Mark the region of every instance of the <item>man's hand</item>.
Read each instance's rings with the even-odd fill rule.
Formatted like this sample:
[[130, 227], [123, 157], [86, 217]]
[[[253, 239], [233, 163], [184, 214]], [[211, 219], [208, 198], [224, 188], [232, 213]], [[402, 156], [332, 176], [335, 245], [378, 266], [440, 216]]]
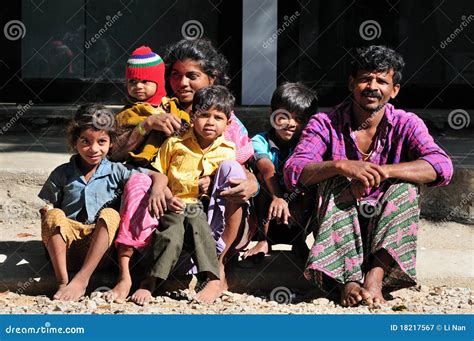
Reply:
[[375, 187], [379, 187], [381, 182], [387, 179], [388, 175], [384, 169], [380, 166], [372, 163], [363, 161], [345, 160], [341, 160], [337, 162], [338, 173], [342, 175], [351, 179], [360, 181], [364, 186], [366, 188]]
[[282, 198], [275, 197], [272, 201], [269, 208], [267, 220], [271, 220], [276, 218], [279, 223], [282, 223], [288, 225], [288, 220], [291, 215], [289, 209], [288, 203]]
[[199, 178], [198, 182], [199, 192], [201, 194], [209, 194], [209, 190], [212, 180], [213, 179], [209, 176], [204, 176], [200, 178]]
[[149, 132], [149, 131], [153, 130], [163, 132], [166, 136], [170, 136], [176, 131], [178, 131], [181, 127], [181, 123], [178, 117], [172, 114], [168, 113], [160, 113], [162, 114], [157, 114], [149, 116], [144, 122], [144, 126], [145, 130]]
[[181, 199], [175, 196], [173, 196], [167, 200], [167, 206], [170, 211], [178, 214], [183, 213], [186, 205]]
[[221, 196], [232, 202], [239, 203], [243, 203], [247, 201], [257, 192], [258, 188], [258, 184], [256, 181], [249, 179], [234, 179], [230, 178], [232, 179], [228, 179], [228, 183], [232, 188], [224, 190], [220, 194]]
[[356, 200], [357, 200], [363, 197], [366, 192], [367, 189], [365, 187], [363, 183], [357, 180], [352, 180], [350, 185], [350, 189], [353, 196]]

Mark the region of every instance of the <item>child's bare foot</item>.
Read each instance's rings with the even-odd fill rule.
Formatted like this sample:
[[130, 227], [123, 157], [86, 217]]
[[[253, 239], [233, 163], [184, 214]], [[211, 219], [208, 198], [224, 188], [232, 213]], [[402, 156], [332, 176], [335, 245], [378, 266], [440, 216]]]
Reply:
[[207, 283], [201, 291], [195, 296], [195, 300], [202, 303], [209, 304], [213, 303], [217, 298], [221, 296], [222, 292], [223, 292], [221, 282], [219, 279], [215, 279], [207, 282]]
[[53, 295], [53, 299], [55, 300], [72, 301], [76, 301], [85, 294], [86, 289], [88, 284], [89, 283], [76, 277], [72, 279], [70, 283], [66, 285], [63, 284], [59, 286], [59, 290]]
[[227, 291], [228, 289], [228, 285], [225, 273], [225, 269], [224, 264], [221, 263], [220, 266], [220, 286], [221, 292]]
[[255, 246], [245, 252], [243, 256], [244, 259], [248, 257], [253, 256], [259, 253], [263, 253], [264, 255], [268, 254], [269, 250], [269, 246], [267, 241], [265, 240], [261, 241], [259, 241]]
[[120, 278], [115, 287], [111, 290], [105, 293], [104, 297], [106, 301], [110, 302], [123, 303], [124, 303], [129, 294], [132, 283], [131, 278], [127, 277], [129, 278]]
[[60, 291], [64, 290], [64, 289], [67, 285], [67, 283], [61, 283], [63, 284], [58, 284], [58, 288], [57, 292], [53, 295], [53, 299], [56, 299], [56, 297]]
[[141, 282], [140, 287], [131, 297], [131, 300], [135, 303], [142, 306], [148, 304], [151, 299], [153, 291], [155, 290], [157, 278], [153, 277], [147, 277]]
[[370, 269], [367, 274], [363, 285], [364, 289], [368, 291], [373, 300], [371, 303], [367, 302], [367, 303], [372, 304], [385, 304], [386, 302], [383, 296], [382, 291], [382, 282], [384, 273], [382, 269], [378, 267]]
[[370, 294], [367, 290], [363, 288], [356, 282], [349, 282], [344, 284], [341, 290], [341, 300], [340, 302], [342, 306], [347, 307], [351, 307], [356, 305], [363, 301], [363, 300], [369, 304], [372, 304], [372, 298]]

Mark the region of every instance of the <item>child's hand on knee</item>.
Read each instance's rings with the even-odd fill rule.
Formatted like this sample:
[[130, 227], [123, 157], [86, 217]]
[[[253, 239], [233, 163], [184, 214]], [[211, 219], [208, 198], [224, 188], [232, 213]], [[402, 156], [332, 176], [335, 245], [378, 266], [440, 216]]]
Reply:
[[171, 212], [178, 213], [178, 214], [183, 213], [186, 205], [185, 204], [181, 199], [175, 196], [174, 196], [169, 199], [168, 200], [167, 204], [168, 208]]
[[158, 218], [162, 216], [163, 216], [167, 209], [167, 204], [166, 197], [164, 192], [156, 192], [152, 190], [150, 194], [148, 205], [148, 209], [151, 215]]
[[288, 220], [291, 216], [289, 209], [288, 202], [282, 198], [275, 197], [272, 201], [269, 208], [268, 215], [268, 220], [277, 219], [278, 222], [281, 223], [288, 225]]

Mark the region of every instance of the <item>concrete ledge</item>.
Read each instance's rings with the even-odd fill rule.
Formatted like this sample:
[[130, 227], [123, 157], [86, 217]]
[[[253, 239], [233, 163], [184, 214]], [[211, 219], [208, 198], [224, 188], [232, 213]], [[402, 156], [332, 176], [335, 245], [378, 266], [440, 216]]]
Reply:
[[[7, 290], [21, 294], [36, 295], [49, 295], [55, 293], [56, 283], [52, 266], [47, 257], [46, 251], [41, 241], [29, 241], [27, 242], [0, 242], [0, 253], [7, 256], [6, 260], [0, 264], [0, 292]], [[279, 286], [283, 286], [295, 291], [305, 292], [312, 288], [303, 276], [304, 261], [298, 259], [289, 251], [276, 251], [264, 258], [260, 264], [254, 264], [248, 261], [242, 261], [233, 266], [228, 274], [229, 290], [238, 293], [254, 293], [259, 291], [268, 292]], [[92, 277], [87, 292], [97, 291], [103, 291], [114, 286], [119, 275], [116, 267], [112, 266], [107, 268], [96, 271]], [[156, 290], [159, 292], [170, 291], [187, 288], [191, 282], [192, 276], [177, 276], [173, 275]]]
[[[0, 104], [0, 126], [4, 126], [9, 122], [8, 133], [23, 132], [23, 128], [15, 123], [21, 120], [22, 124], [32, 131], [43, 131], [48, 130], [49, 133], [60, 132], [65, 125], [68, 119], [72, 118], [79, 105], [38, 105], [34, 103], [30, 104]], [[448, 119], [451, 109], [432, 109], [410, 108], [406, 111], [414, 112], [421, 117], [433, 133], [444, 133], [447, 131], [457, 133], [458, 135], [469, 136], [466, 130], [472, 130], [474, 127], [474, 109], [469, 109], [465, 110], [469, 116], [469, 125], [461, 130], [454, 130], [450, 127]], [[234, 109], [249, 131], [251, 135], [269, 128], [269, 106], [241, 106]], [[114, 105], [105, 105], [114, 112], [118, 112], [124, 106], [119, 103]], [[323, 107], [319, 108], [320, 112], [330, 111], [331, 107]]]

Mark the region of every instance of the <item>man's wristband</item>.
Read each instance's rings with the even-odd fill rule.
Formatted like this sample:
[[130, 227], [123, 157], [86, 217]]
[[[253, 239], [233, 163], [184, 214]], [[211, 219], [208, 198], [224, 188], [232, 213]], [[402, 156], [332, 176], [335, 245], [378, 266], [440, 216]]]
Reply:
[[141, 136], [146, 136], [147, 134], [147, 132], [143, 126], [142, 123], [138, 123], [140, 124], [137, 124], [136, 128], [138, 132]]

